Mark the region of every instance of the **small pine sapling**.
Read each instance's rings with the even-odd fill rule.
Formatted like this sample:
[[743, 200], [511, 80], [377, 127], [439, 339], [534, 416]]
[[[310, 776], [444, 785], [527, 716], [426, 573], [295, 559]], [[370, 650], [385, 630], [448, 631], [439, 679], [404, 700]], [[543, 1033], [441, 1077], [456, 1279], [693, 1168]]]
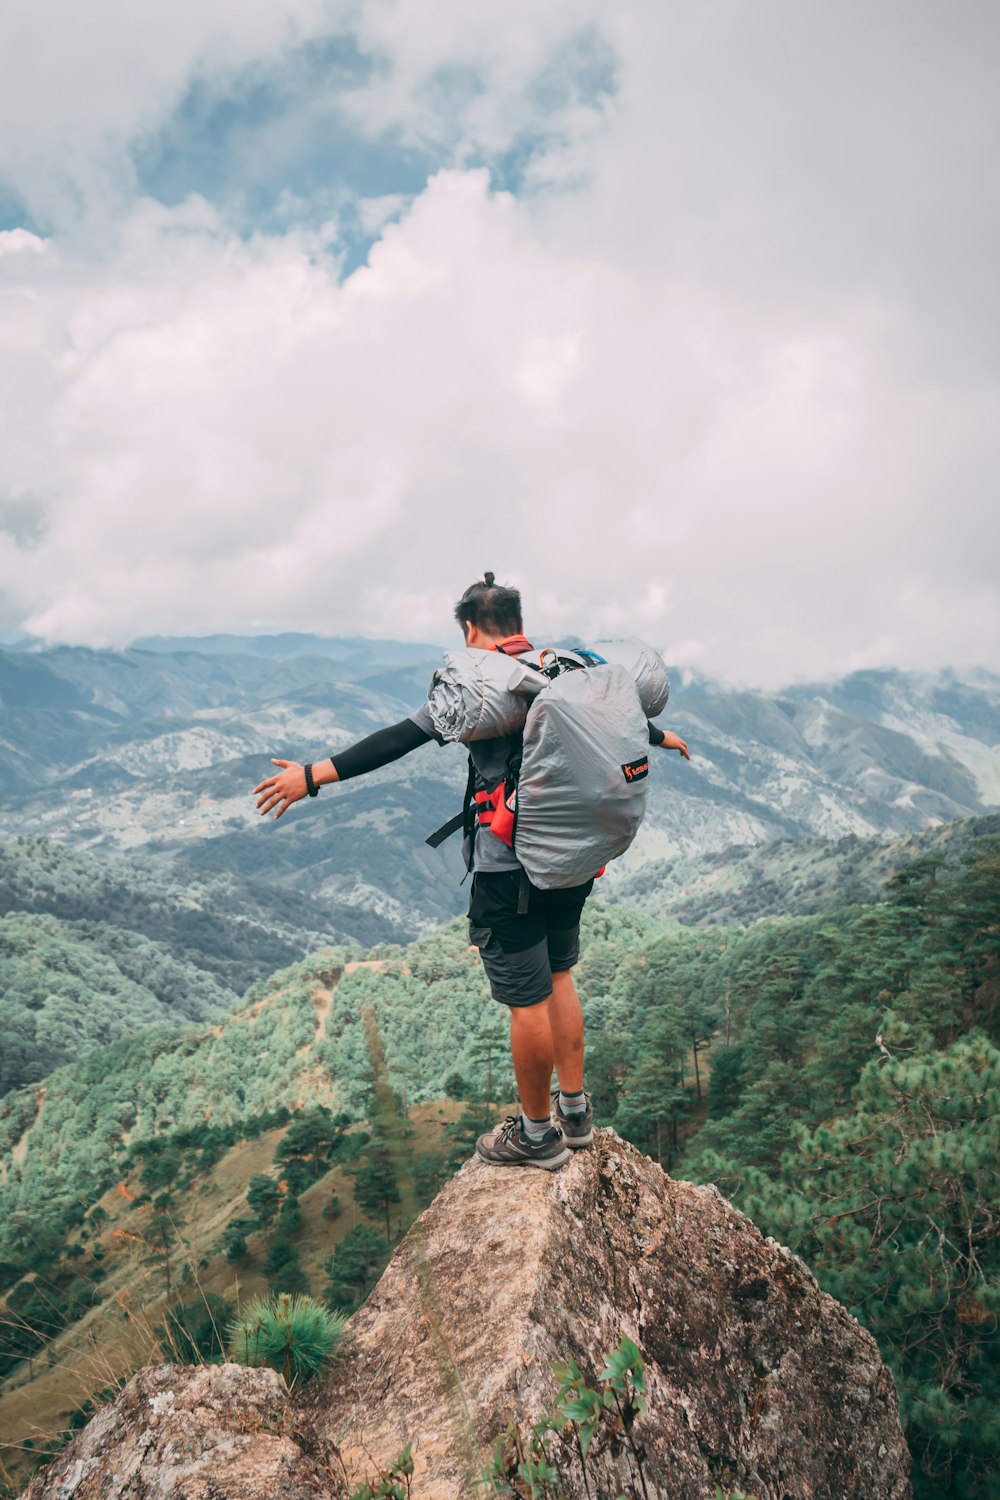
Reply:
[[254, 1367], [269, 1366], [282, 1374], [287, 1386], [306, 1380], [324, 1366], [334, 1353], [346, 1319], [342, 1314], [331, 1311], [308, 1295], [280, 1294], [271, 1298], [259, 1298], [250, 1303], [243, 1313], [234, 1318], [227, 1329], [227, 1353], [235, 1362]]

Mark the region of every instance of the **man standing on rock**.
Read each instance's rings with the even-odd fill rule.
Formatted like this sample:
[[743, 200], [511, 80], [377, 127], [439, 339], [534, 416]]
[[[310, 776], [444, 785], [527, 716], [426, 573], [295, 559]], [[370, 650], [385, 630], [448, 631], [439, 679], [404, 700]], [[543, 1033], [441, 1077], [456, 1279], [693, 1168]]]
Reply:
[[[479, 950], [494, 999], [510, 1009], [512, 1058], [522, 1111], [477, 1141], [477, 1154], [496, 1165], [531, 1165], [552, 1171], [569, 1159], [570, 1151], [592, 1144], [593, 1110], [584, 1086], [584, 1020], [571, 972], [578, 959], [580, 917], [594, 880], [566, 889], [541, 890], [530, 884], [526, 912], [519, 898], [527, 878], [512, 848], [474, 823], [471, 856], [470, 940]], [[442, 744], [426, 703], [412, 715], [314, 766], [275, 759], [281, 770], [255, 787], [259, 813], [280, 816], [292, 803], [317, 793], [319, 787], [373, 771], [434, 740]], [[520, 592], [496, 584], [491, 572], [464, 592], [454, 611], [468, 647], [518, 656], [533, 649], [523, 633]], [[489, 791], [502, 781], [517, 735], [507, 735], [467, 744], [475, 772], [474, 791]], [[690, 757], [687, 745], [676, 735], [649, 724], [649, 743]], [[551, 1090], [553, 1069], [560, 1087]]]

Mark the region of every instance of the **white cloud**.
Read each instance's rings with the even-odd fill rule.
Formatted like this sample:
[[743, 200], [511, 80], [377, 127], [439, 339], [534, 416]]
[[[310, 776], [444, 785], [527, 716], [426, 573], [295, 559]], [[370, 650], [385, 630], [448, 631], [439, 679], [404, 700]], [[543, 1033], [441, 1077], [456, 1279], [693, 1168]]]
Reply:
[[0, 232], [0, 256], [7, 256], [31, 254], [37, 255], [46, 253], [48, 247], [44, 238], [19, 227], [14, 229]]
[[374, 76], [343, 102], [350, 117], [372, 134], [397, 126], [407, 141], [424, 145], [454, 145], [462, 153], [503, 153], [515, 139], [541, 134], [563, 143], [577, 139], [602, 115], [614, 54], [605, 36], [606, 7], [597, 0], [509, 0], [501, 7], [458, 0], [436, 0], [432, 16], [423, 0], [369, 0], [357, 14], [357, 38], [364, 51], [381, 60]]
[[37, 215], [61, 223], [106, 212], [119, 204], [133, 181], [127, 148], [143, 132], [157, 129], [199, 71], [225, 78], [248, 64], [325, 30], [347, 7], [317, 0], [175, 0], [169, 5], [135, 5], [126, 0], [94, 0], [84, 7], [69, 0], [15, 0], [0, 11], [0, 161], [3, 175]]
[[[0, 235], [0, 512], [0, 582], [7, 618], [54, 639], [109, 643], [152, 631], [279, 627], [431, 637], [447, 632], [452, 598], [486, 566], [522, 585], [538, 628], [591, 635], [637, 627], [701, 670], [768, 684], [883, 661], [925, 666], [995, 661], [1000, 648], [997, 393], [992, 369], [997, 303], [989, 244], [996, 217], [980, 171], [996, 106], [982, 48], [937, 35], [948, 26], [919, 5], [897, 21], [846, 5], [832, 17], [816, 8], [625, 5], [601, 17], [588, 2], [480, 6], [387, 4], [351, 12], [360, 44], [381, 60], [369, 84], [335, 102], [373, 137], [390, 126], [461, 161], [537, 134], [543, 146], [527, 170], [530, 197], [491, 192], [484, 170], [443, 170], [414, 198], [374, 193], [358, 215], [377, 240], [366, 265], [340, 285], [334, 228], [238, 238], [219, 210], [196, 196], [175, 210], [128, 198], [127, 145], [168, 111], [198, 69], [215, 78], [338, 24], [337, 7], [307, 4], [183, 7], [168, 45], [155, 46], [170, 17], [157, 11], [145, 38], [105, 0], [91, 26], [34, 63], [36, 93], [0, 103], [0, 142], [24, 112], [22, 173], [38, 172], [40, 202], [117, 185], [101, 237], [79, 229], [44, 239], [20, 229]], [[617, 94], [609, 104], [577, 56], [559, 73], [559, 49], [604, 57], [594, 27], [616, 60]], [[73, 96], [70, 42], [84, 73], [95, 36], [111, 49]], [[929, 111], [925, 91], [936, 80], [951, 108]]]
[[[418, 0], [185, 0], [140, 6], [120, 0], [95, 0], [84, 8], [73, 0], [14, 0], [0, 14], [0, 176], [41, 221], [63, 228], [83, 220], [93, 232], [136, 193], [133, 149], [156, 138], [194, 85], [224, 98], [273, 80], [285, 93], [283, 115], [272, 123], [277, 139], [298, 109], [308, 112], [311, 133], [353, 127], [376, 140], [391, 131], [404, 142], [443, 150], [457, 162], [504, 151], [519, 139], [544, 135], [561, 151], [603, 110], [599, 84], [589, 82], [611, 56], [597, 29], [601, 11], [596, 0], [507, 0], [501, 13], [488, 4], [435, 0], [433, 14]], [[313, 96], [299, 98], [295, 83], [295, 50], [338, 39], [352, 43], [371, 70], [351, 87], [334, 71], [324, 122]]]
[[[4, 587], [32, 630], [49, 638], [107, 643], [145, 632], [270, 626], [431, 636], [446, 631], [451, 599], [485, 566], [521, 583], [541, 627], [597, 634], [636, 627], [667, 645], [698, 639], [703, 667], [761, 681], [820, 671], [869, 656], [872, 637], [888, 633], [909, 659], [943, 661], [970, 653], [960, 615], [914, 605], [922, 589], [944, 602], [964, 588], [960, 570], [926, 558], [921, 526], [935, 526], [926, 487], [947, 470], [947, 394], [886, 386], [878, 319], [786, 335], [766, 320], [714, 307], [702, 288], [622, 277], [613, 266], [542, 243], [530, 212], [477, 173], [441, 173], [373, 249], [369, 264], [341, 285], [321, 245], [303, 234], [238, 241], [197, 201], [176, 212], [141, 205], [108, 266], [37, 258], [6, 277], [3, 310], [21, 357], [4, 360], [10, 398], [26, 381], [34, 399], [7, 460], [6, 489], [47, 495], [47, 536], [29, 552], [2, 538]], [[955, 424], [954, 440], [996, 464], [986, 410]], [[985, 601], [977, 617], [978, 644], [1000, 644], [996, 614]], [[900, 445], [889, 474], [870, 459], [878, 437]], [[960, 498], [949, 497], [947, 526], [965, 526]]]

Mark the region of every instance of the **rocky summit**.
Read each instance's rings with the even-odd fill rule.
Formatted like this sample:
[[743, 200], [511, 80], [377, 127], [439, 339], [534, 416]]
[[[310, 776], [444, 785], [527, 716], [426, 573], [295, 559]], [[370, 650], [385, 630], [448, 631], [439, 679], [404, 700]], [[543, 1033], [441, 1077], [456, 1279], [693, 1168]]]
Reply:
[[630, 1431], [643, 1461], [640, 1481], [630, 1442], [594, 1441], [584, 1475], [567, 1447], [565, 1500], [600, 1494], [700, 1500], [739, 1489], [768, 1500], [903, 1500], [910, 1495], [909, 1455], [901, 1432], [894, 1384], [873, 1339], [815, 1280], [802, 1260], [763, 1234], [713, 1188], [674, 1180], [611, 1131], [600, 1131], [593, 1151], [582, 1151], [556, 1173], [467, 1162], [410, 1230], [370, 1298], [349, 1322], [335, 1365], [290, 1397], [270, 1372], [166, 1367], [141, 1373], [30, 1486], [25, 1500], [213, 1500], [342, 1495], [336, 1473], [370, 1474], [413, 1443], [415, 1500], [469, 1496], [498, 1434], [518, 1422], [523, 1432], [555, 1401], [554, 1365], [572, 1358], [592, 1383], [623, 1336], [636, 1342], [645, 1364], [649, 1408]]

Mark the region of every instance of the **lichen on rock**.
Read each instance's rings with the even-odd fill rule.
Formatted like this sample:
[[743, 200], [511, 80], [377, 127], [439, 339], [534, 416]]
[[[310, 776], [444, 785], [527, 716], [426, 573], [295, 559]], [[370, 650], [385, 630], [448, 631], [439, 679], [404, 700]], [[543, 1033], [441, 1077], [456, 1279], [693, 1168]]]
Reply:
[[293, 1409], [284, 1382], [270, 1369], [249, 1369], [236, 1365], [185, 1367], [168, 1365], [148, 1368], [136, 1375], [111, 1403], [101, 1408], [64, 1453], [34, 1478], [22, 1500], [277, 1500], [317, 1500], [330, 1494], [324, 1478], [301, 1444], [310, 1436]]

